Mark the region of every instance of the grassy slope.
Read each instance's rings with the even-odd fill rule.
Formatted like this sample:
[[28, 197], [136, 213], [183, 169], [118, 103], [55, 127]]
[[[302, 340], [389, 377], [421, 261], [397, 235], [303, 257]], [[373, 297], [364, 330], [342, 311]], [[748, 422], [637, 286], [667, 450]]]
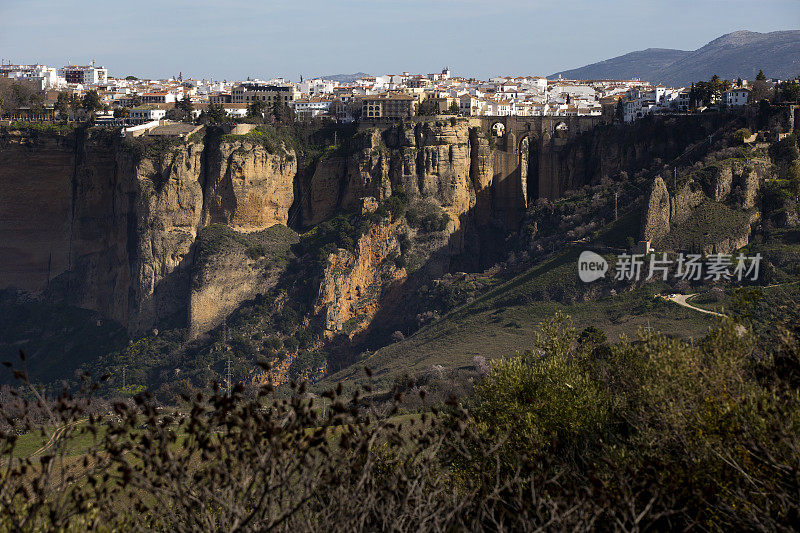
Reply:
[[365, 380], [362, 365], [373, 369], [376, 388], [384, 391], [391, 387], [394, 379], [406, 375], [417, 375], [438, 364], [447, 367], [471, 367], [473, 357], [478, 355], [493, 358], [513, 355], [532, 346], [539, 323], [559, 310], [571, 316], [578, 329], [593, 325], [602, 328], [612, 341], [624, 334], [631, 336], [648, 324], [665, 334], [685, 338], [702, 336], [718, 319], [653, 298], [663, 287], [656, 283], [612, 297], [606, 297], [586, 302], [562, 303], [554, 301], [531, 301], [525, 297], [561, 287], [568, 289], [581, 283], [577, 276], [577, 259], [580, 249], [570, 248], [519, 275], [474, 301], [452, 312], [439, 321], [424, 328], [404, 341], [382, 348], [358, 364], [331, 375], [316, 386], [323, 389], [341, 381], [351, 385]]

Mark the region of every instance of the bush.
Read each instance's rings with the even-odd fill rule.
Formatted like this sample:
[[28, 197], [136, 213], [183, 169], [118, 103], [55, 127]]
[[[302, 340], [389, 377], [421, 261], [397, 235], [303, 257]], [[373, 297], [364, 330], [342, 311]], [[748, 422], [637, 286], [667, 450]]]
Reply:
[[450, 215], [434, 202], [429, 200], [425, 200], [417, 203], [407, 209], [406, 214], [406, 219], [409, 225], [425, 233], [444, 231], [450, 221]]
[[[418, 393], [423, 402], [427, 386], [439, 382], [462, 394], [469, 388], [455, 383], [450, 370], [436, 364], [424, 378], [399, 377], [384, 415], [358, 391], [345, 397], [342, 386], [323, 392], [324, 402], [309, 397], [304, 386], [293, 386], [289, 398], [277, 396], [269, 385], [247, 389], [241, 385], [208, 397], [184, 379], [173, 383], [184, 394], [182, 408], [161, 408], [144, 394], [97, 409], [96, 404], [64, 394], [54, 400], [44, 399], [25, 377], [19, 391], [0, 390], [0, 524], [4, 530], [199, 530], [288, 531], [391, 530], [399, 524], [411, 530], [575, 530], [604, 529], [670, 531], [674, 529], [792, 531], [800, 511], [797, 459], [800, 454], [800, 330], [795, 313], [769, 321], [776, 344], [758, 342], [747, 325], [726, 321], [694, 345], [644, 332], [633, 342], [623, 339], [606, 358], [593, 357], [591, 348], [604, 339], [599, 330], [587, 329], [579, 336], [566, 317], [558, 314], [542, 324], [531, 350], [518, 357], [494, 361], [485, 378], [477, 377], [475, 396], [467, 411], [455, 400], [445, 409], [398, 416], [403, 393]], [[302, 351], [291, 365], [295, 376], [324, 363], [324, 352]], [[86, 382], [84, 395], [95, 389]]]
[[733, 135], [734, 140], [739, 143], [744, 143], [746, 138], [747, 139], [753, 135], [750, 130], [746, 128], [743, 128], [736, 131]]
[[322, 222], [303, 235], [299, 247], [301, 253], [307, 253], [321, 262], [326, 261], [328, 256], [339, 248], [354, 251], [357, 241], [361, 234], [360, 226], [354, 223], [356, 218], [352, 215], [341, 214], [329, 220]]
[[257, 245], [252, 245], [247, 248], [246, 253], [251, 259], [255, 260], [266, 255], [266, 251], [265, 247], [261, 244], [255, 244]]

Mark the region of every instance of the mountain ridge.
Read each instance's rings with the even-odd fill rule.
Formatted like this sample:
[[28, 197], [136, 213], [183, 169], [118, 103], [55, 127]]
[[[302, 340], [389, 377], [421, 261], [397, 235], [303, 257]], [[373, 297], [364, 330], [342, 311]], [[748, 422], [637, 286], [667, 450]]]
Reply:
[[726, 79], [744, 78], [752, 80], [760, 69], [769, 77], [787, 78], [800, 74], [800, 30], [787, 30], [764, 33], [741, 30], [722, 35], [696, 50], [690, 51], [660, 48], [647, 48], [580, 67], [551, 74], [548, 78], [587, 79], [627, 79], [636, 78], [669, 85], [687, 85], [694, 81], [710, 78], [714, 73]]

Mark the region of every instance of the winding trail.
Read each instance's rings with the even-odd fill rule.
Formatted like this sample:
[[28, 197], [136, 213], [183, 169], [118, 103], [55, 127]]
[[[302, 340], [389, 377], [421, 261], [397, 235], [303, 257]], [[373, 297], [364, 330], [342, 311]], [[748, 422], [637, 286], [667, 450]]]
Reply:
[[703, 313], [715, 316], [722, 317], [726, 317], [727, 315], [706, 309], [702, 308], [689, 304], [687, 300], [692, 297], [696, 296], [696, 292], [695, 294], [681, 295], [683, 294], [677, 294], [664, 297], [664, 298], [677, 304], [684, 307]]
[[29, 456], [29, 458], [35, 457], [43, 453], [48, 449], [54, 445], [55, 443], [67, 429], [66, 425], [57, 428], [52, 434], [47, 442]]

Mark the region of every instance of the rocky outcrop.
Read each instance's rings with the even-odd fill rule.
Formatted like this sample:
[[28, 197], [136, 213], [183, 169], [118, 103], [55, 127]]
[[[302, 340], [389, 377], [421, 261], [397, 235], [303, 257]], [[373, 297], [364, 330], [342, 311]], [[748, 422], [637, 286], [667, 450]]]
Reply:
[[306, 197], [302, 203], [302, 217], [304, 225], [314, 225], [332, 216], [337, 210], [341, 203], [342, 190], [347, 170], [348, 158], [337, 156], [322, 159], [316, 166], [313, 173], [307, 190]]
[[360, 132], [354, 142], [356, 146], [349, 155], [323, 159], [317, 166], [310, 180], [303, 211], [303, 224], [314, 224], [331, 216], [338, 210], [358, 210], [363, 197], [373, 197], [382, 200], [390, 196], [395, 189], [402, 188], [411, 198], [422, 197], [436, 201], [450, 216], [453, 223], [453, 231], [459, 228], [461, 217], [475, 205], [475, 190], [471, 177], [470, 128], [467, 120], [453, 118], [453, 121], [428, 121], [409, 124], [401, 124], [383, 131], [376, 129]]
[[732, 158], [717, 162], [704, 168], [693, 176], [701, 181], [707, 196], [718, 202], [728, 201], [732, 193], [735, 193], [734, 202], [746, 209], [752, 208], [764, 179], [773, 175], [774, 167], [770, 162], [758, 159], [741, 160]]
[[360, 237], [354, 251], [340, 249], [328, 257], [326, 267], [320, 284], [319, 291], [314, 307], [314, 314], [321, 318], [324, 335], [329, 338], [341, 333], [350, 336], [364, 329], [378, 310], [384, 284], [404, 278], [406, 273], [404, 268], [398, 268], [393, 259], [401, 252], [397, 237], [397, 223], [389, 223], [387, 219], [379, 223], [370, 225], [369, 230]]
[[641, 232], [643, 240], [656, 241], [662, 238], [668, 234], [670, 230], [670, 197], [665, 184], [662, 178], [658, 175], [652, 184], [643, 219]]
[[191, 270], [191, 291], [189, 301], [189, 333], [192, 338], [217, 326], [243, 302], [264, 294], [275, 286], [288, 260], [290, 246], [298, 241], [297, 233], [284, 226], [276, 225], [266, 230], [242, 234], [222, 225], [213, 225], [203, 230], [198, 237], [198, 248]]
[[671, 224], [676, 225], [685, 222], [689, 217], [695, 208], [703, 202], [706, 198], [700, 186], [695, 181], [689, 181], [677, 190], [670, 200], [670, 207], [669, 220]]
[[651, 241], [657, 248], [689, 250], [701, 253], [728, 253], [748, 244], [751, 226], [760, 219], [760, 213], [755, 207], [761, 186], [766, 179], [774, 174], [774, 167], [770, 162], [756, 158], [742, 159], [737, 157], [715, 161], [681, 178], [682, 184], [671, 195], [664, 181], [660, 176], [655, 178], [648, 197], [642, 222], [641, 235], [643, 239]]
[[118, 165], [125, 196], [131, 199], [129, 207], [134, 210], [130, 215], [135, 224], [128, 235], [130, 278], [127, 327], [133, 332], [144, 331], [158, 322], [184, 310], [189, 279], [190, 253], [201, 224], [203, 205], [203, 193], [200, 176], [202, 145], [189, 143], [181, 145], [163, 154], [139, 158], [120, 151]]

